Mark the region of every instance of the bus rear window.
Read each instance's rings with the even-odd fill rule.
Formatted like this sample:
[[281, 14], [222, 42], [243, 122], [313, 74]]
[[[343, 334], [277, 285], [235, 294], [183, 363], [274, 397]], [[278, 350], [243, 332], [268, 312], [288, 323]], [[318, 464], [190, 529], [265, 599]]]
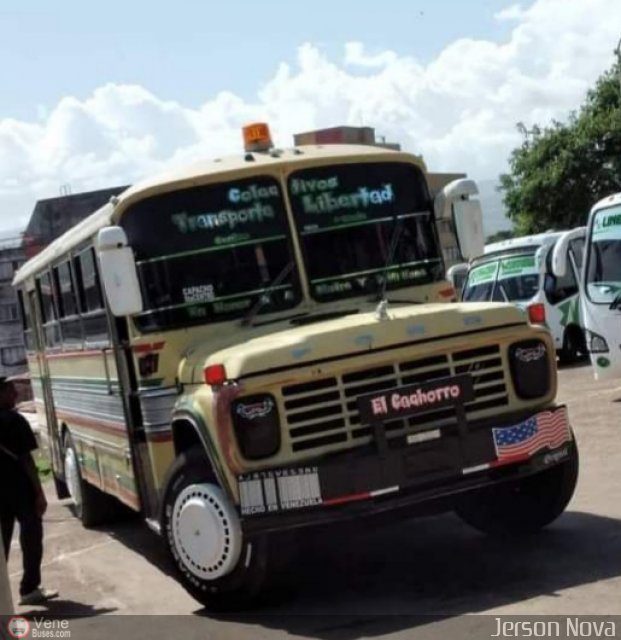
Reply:
[[280, 311], [297, 305], [301, 298], [297, 271], [291, 268], [294, 262], [284, 204], [279, 183], [270, 177], [255, 177], [250, 179], [180, 190], [147, 199], [136, 204], [125, 213], [121, 221], [136, 255], [137, 266], [146, 310], [135, 318], [142, 331], [153, 331], [244, 317], [263, 295], [263, 303], [258, 312], [265, 313]]
[[288, 179], [289, 196], [300, 235], [313, 298], [322, 301], [378, 293], [385, 277], [387, 290], [433, 282], [443, 277], [442, 260], [437, 246], [429, 196], [423, 175], [415, 165], [396, 162], [374, 162], [316, 167], [295, 172]]
[[523, 255], [509, 256], [487, 261], [472, 268], [469, 273], [463, 292], [463, 300], [471, 302], [480, 301], [490, 301], [521, 302], [529, 300], [537, 294], [540, 284], [540, 277], [535, 258], [535, 253]]

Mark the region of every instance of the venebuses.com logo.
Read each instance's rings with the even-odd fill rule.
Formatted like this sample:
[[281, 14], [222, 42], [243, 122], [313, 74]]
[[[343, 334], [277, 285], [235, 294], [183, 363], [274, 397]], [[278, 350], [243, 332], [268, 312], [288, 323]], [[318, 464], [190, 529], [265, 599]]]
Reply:
[[21, 616], [14, 616], [9, 619], [7, 623], [7, 630], [11, 638], [19, 639], [30, 638], [66, 639], [71, 637], [71, 632], [69, 628], [69, 620], [38, 618], [34, 618], [30, 620]]
[[7, 629], [11, 637], [19, 639], [27, 637], [30, 631], [30, 624], [26, 618], [22, 617], [13, 617], [9, 619], [7, 625]]

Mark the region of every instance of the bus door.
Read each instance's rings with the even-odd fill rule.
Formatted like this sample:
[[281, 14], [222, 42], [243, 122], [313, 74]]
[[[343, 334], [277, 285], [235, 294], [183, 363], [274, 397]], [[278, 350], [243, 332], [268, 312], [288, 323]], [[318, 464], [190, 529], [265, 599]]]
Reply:
[[54, 406], [49, 367], [45, 352], [45, 336], [43, 324], [41, 320], [41, 313], [35, 289], [28, 292], [28, 307], [31, 314], [31, 322], [28, 339], [32, 341], [30, 348], [35, 350], [36, 358], [35, 373], [38, 381], [34, 381], [33, 390], [37, 407], [37, 415], [43, 418], [47, 436], [47, 445], [53, 470], [61, 478], [64, 472], [63, 467], [62, 446]]
[[584, 247], [585, 227], [580, 227], [567, 232], [558, 238], [554, 246], [549, 248], [545, 260], [545, 274], [544, 287], [546, 310], [546, 317], [555, 341], [555, 345], [561, 356], [567, 361], [575, 360], [579, 352], [585, 354], [586, 348], [583, 327], [580, 286], [580, 278]]
[[117, 368], [123, 392], [129, 439], [129, 448], [127, 452], [128, 461], [131, 460], [143, 515], [150, 524], [157, 521], [158, 490], [155, 480], [140, 402], [137, 376], [132, 352], [129, 343], [127, 320], [123, 318], [117, 318], [111, 317], [115, 337], [114, 341], [117, 346], [115, 350]]
[[544, 285], [547, 323], [554, 338], [556, 350], [570, 351], [583, 350], [583, 342], [580, 315], [580, 303], [578, 277], [573, 252], [568, 249], [567, 266], [563, 275], [554, 275], [552, 267], [552, 250], [548, 251]]

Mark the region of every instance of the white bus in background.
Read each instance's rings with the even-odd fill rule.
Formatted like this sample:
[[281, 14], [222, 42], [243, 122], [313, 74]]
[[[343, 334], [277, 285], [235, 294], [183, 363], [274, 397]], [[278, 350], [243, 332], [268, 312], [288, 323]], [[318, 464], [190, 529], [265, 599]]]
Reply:
[[[584, 266], [579, 283], [581, 296], [581, 307], [587, 345], [596, 379], [621, 378], [621, 193], [617, 193], [601, 200], [592, 207], [589, 217], [584, 256]], [[568, 233], [555, 249], [553, 258], [555, 274], [561, 277], [575, 267], [575, 258], [568, 249], [574, 239]]]
[[[484, 254], [471, 262], [462, 293], [462, 300], [468, 302], [495, 301], [510, 301], [527, 310], [531, 321], [545, 324], [551, 331], [559, 357], [562, 362], [572, 362], [587, 353], [580, 315], [579, 292], [579, 278], [586, 229], [581, 227], [568, 232], [550, 232], [510, 239], [486, 245], [484, 249]], [[555, 275], [552, 268], [552, 255], [555, 245], [569, 233], [573, 234], [566, 249], [573, 257], [563, 275]]]

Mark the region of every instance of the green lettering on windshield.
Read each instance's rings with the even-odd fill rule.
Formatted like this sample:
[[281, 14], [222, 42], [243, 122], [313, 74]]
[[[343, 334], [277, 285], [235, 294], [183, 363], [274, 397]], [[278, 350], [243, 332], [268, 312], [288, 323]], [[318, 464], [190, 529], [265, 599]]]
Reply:
[[216, 213], [206, 213], [195, 215], [189, 215], [185, 212], [177, 213], [171, 216], [171, 220], [182, 233], [191, 233], [196, 231], [218, 229], [227, 227], [232, 230], [239, 225], [255, 222], [261, 222], [267, 219], [271, 219], [275, 218], [275, 213], [273, 207], [269, 205], [261, 204], [257, 202], [252, 207], [236, 210], [226, 210]]
[[613, 214], [606, 214], [608, 215], [600, 214], [596, 219], [594, 230], [594, 234], [604, 233], [611, 230], [611, 227], [617, 227], [621, 226], [621, 213], [615, 213]]
[[519, 257], [502, 260], [500, 264], [500, 272], [501, 276], [518, 275], [525, 271], [531, 271], [535, 270], [535, 260], [534, 256], [528, 256], [524, 257]]
[[292, 178], [290, 186], [293, 195], [299, 196], [305, 214], [319, 214], [332, 213], [344, 209], [362, 209], [393, 202], [395, 197], [392, 183], [383, 183], [380, 188], [371, 189], [365, 186], [359, 187], [356, 191], [348, 193], [334, 193], [339, 187], [339, 176], [331, 176], [320, 180], [312, 179]]
[[621, 214], [616, 214], [618, 215], [613, 215], [609, 216], [603, 220], [602, 225], [604, 227], [621, 225]]
[[493, 263], [476, 267], [470, 272], [468, 286], [474, 286], [488, 282], [493, 281], [495, 277], [497, 266], [497, 262], [493, 262]]

